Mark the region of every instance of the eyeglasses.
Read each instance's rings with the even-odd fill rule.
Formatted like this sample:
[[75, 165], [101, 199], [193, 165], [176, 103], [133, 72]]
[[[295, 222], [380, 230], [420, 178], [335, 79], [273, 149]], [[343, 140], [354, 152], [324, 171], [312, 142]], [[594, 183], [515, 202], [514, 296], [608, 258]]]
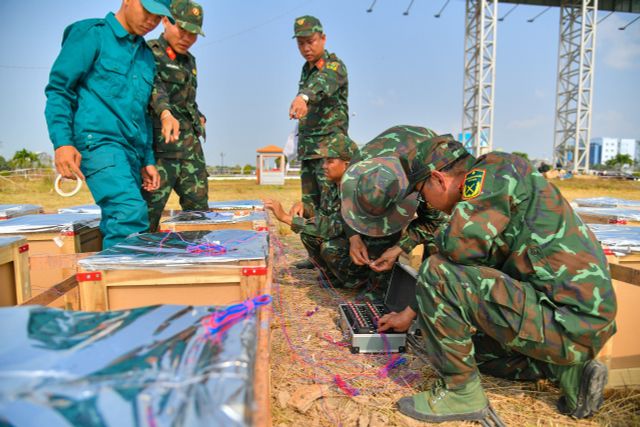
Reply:
[[416, 198], [419, 204], [421, 203], [423, 204], [427, 204], [427, 202], [424, 198], [422, 191], [425, 185], [428, 178], [424, 180], [423, 179], [421, 187], [419, 191], [418, 189], [418, 194]]

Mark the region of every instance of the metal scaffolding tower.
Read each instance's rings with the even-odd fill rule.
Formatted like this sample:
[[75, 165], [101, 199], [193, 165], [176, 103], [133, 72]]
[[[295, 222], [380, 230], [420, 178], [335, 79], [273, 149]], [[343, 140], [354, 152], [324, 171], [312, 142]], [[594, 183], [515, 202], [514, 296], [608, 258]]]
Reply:
[[464, 76], [463, 104], [462, 141], [471, 154], [478, 156], [492, 150], [495, 76], [495, 65], [498, 16], [497, 12], [498, 0], [466, 0], [465, 19]]
[[593, 82], [594, 81], [597, 16], [598, 0], [564, 0], [561, 4], [556, 104], [554, 143], [554, 164], [559, 164], [573, 171], [589, 171], [589, 149], [591, 126]]

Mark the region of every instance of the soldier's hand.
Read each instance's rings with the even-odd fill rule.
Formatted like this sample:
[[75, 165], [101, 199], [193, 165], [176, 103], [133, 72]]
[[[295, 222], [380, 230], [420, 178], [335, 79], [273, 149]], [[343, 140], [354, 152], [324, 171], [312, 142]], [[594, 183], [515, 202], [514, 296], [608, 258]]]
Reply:
[[399, 246], [396, 245], [386, 250], [378, 259], [377, 259], [370, 264], [371, 269], [376, 272], [381, 272], [386, 271], [391, 269], [399, 256], [403, 251]]
[[368, 251], [366, 246], [359, 235], [355, 235], [349, 238], [350, 246], [349, 250], [352, 261], [357, 265], [367, 265], [371, 262], [369, 258]]
[[410, 307], [406, 307], [401, 313], [392, 312], [381, 317], [378, 321], [378, 332], [384, 332], [390, 329], [399, 332], [404, 332], [408, 330], [411, 325], [411, 323], [415, 318], [417, 314]]
[[82, 157], [78, 150], [73, 146], [61, 146], [55, 150], [55, 163], [57, 172], [65, 178], [76, 180], [78, 178], [85, 180], [85, 178], [80, 169], [80, 166]]
[[301, 218], [304, 214], [304, 207], [303, 202], [299, 201], [295, 203], [294, 203], [291, 208], [289, 213], [292, 217], [295, 216], [301, 216]]
[[292, 220], [291, 215], [288, 215], [284, 210], [280, 202], [275, 200], [270, 199], [266, 199], [263, 201], [265, 209], [270, 210], [275, 216], [278, 220], [291, 226]]
[[177, 141], [179, 137], [179, 122], [172, 114], [169, 110], [164, 110], [161, 115], [161, 124], [162, 128], [161, 131], [162, 135], [166, 142], [171, 143]]
[[160, 185], [160, 175], [155, 166], [151, 165], [143, 167], [141, 171], [143, 184], [142, 185], [143, 189], [149, 192], [154, 191], [158, 189]]
[[290, 107], [289, 114], [290, 119], [300, 119], [306, 116], [308, 111], [308, 107], [307, 104], [302, 97], [296, 96], [293, 100]]

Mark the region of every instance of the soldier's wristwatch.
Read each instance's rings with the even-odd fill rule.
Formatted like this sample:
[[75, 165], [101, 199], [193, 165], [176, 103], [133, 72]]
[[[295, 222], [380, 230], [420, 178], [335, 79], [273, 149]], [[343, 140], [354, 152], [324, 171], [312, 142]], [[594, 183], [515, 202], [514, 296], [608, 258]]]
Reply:
[[299, 96], [306, 102], [304, 103], [308, 103], [309, 102], [309, 98], [306, 94], [302, 94], [302, 93], [297, 96]]

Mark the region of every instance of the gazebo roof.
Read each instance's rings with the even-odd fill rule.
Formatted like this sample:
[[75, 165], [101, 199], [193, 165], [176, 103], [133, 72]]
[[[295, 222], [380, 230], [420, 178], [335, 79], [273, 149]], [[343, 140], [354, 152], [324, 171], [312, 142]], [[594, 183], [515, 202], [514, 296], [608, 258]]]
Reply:
[[283, 149], [277, 146], [273, 145], [268, 145], [257, 150], [257, 153], [283, 153]]

